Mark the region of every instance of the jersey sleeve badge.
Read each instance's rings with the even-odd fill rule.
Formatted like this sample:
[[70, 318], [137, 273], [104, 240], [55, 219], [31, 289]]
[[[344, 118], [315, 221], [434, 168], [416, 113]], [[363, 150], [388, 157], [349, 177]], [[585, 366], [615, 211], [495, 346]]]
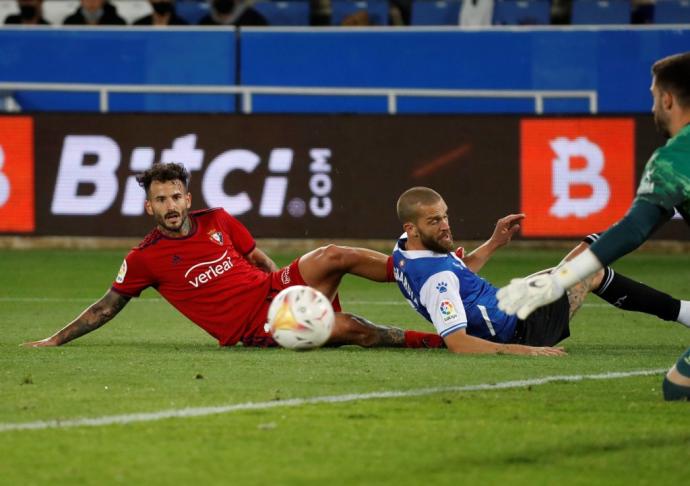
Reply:
[[124, 282], [126, 274], [128, 269], [126, 260], [123, 260], [123, 262], [120, 268], [116, 278], [116, 283], [121, 284]]

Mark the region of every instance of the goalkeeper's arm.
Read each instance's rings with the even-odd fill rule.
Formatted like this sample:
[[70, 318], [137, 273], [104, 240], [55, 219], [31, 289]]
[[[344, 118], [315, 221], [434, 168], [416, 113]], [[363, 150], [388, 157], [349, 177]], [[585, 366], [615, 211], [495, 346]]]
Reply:
[[557, 268], [554, 274], [556, 280], [559, 285], [566, 289], [583, 280], [598, 270], [639, 247], [659, 226], [667, 221], [674, 213], [652, 203], [641, 200], [637, 200], [625, 216], [616, 224], [609, 229], [589, 248], [573, 259]]

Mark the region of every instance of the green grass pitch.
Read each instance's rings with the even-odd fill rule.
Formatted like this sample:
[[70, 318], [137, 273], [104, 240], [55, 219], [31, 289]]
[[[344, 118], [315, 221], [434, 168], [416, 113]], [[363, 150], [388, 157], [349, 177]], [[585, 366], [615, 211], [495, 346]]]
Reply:
[[[690, 403], [665, 403], [660, 396], [661, 373], [651, 376], [552, 383], [499, 390], [439, 392], [427, 395], [239, 410], [221, 414], [102, 426], [0, 431], [0, 484], [329, 484], [675, 484], [690, 478]], [[690, 344], [690, 329], [643, 315], [620, 312], [591, 296], [572, 324], [572, 337], [564, 343], [569, 355], [562, 358], [499, 356], [455, 356], [443, 350], [368, 350], [352, 347], [301, 352], [221, 347], [149, 290], [102, 329], [61, 348], [25, 349], [18, 344], [50, 335], [105, 292], [118, 270], [124, 251], [0, 251], [0, 429], [8, 424], [86, 418], [236, 404], [284, 402], [289, 399], [486, 384], [554, 376], [668, 368]], [[375, 284], [348, 277], [340, 293], [346, 309], [379, 322], [426, 330], [432, 329], [403, 302], [395, 285]], [[642, 253], [628, 256], [616, 269], [677, 296], [690, 297], [690, 256]], [[488, 265], [482, 274], [497, 285], [557, 262], [563, 251], [503, 250]], [[282, 255], [275, 260], [286, 264], [292, 255]]]

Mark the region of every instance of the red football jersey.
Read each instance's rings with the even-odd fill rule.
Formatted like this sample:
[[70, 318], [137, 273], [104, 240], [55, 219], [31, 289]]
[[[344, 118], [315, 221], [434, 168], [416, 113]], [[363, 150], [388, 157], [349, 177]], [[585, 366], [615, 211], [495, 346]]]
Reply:
[[245, 226], [221, 208], [189, 212], [192, 228], [188, 236], [181, 238], [169, 238], [156, 229], [150, 232], [142, 242], [127, 255], [112, 288], [124, 296], [137, 297], [147, 287], [152, 286], [169, 302], [184, 315], [217, 339], [221, 345], [235, 344], [261, 312], [265, 312], [265, 306], [271, 287], [271, 274], [266, 273], [249, 263], [244, 257], [255, 248], [255, 241]]

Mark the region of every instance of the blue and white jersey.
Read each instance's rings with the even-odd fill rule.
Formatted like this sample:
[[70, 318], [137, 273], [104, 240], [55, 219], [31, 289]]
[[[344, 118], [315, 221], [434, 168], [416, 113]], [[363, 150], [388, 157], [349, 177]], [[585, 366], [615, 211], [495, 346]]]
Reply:
[[514, 335], [517, 318], [506, 314], [499, 310], [496, 295], [498, 289], [474, 273], [453, 253], [438, 253], [426, 250], [406, 251], [407, 236], [403, 234], [393, 252], [394, 275], [401, 291], [412, 307], [434, 325], [439, 335], [445, 337], [465, 327], [469, 335], [493, 341], [505, 343], [510, 341]]

